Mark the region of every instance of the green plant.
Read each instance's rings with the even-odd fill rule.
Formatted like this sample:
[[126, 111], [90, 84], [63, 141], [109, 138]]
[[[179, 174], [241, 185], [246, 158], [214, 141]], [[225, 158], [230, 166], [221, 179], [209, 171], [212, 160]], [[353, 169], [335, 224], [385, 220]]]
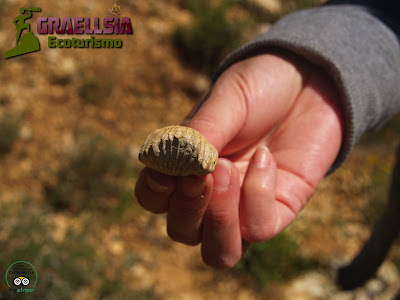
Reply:
[[302, 9], [311, 8], [320, 5], [324, 0], [280, 0], [280, 9], [275, 11], [271, 11], [267, 9], [260, 6], [257, 1], [251, 0], [242, 0], [240, 2], [241, 6], [248, 10], [251, 14], [258, 22], [267, 23], [273, 24], [285, 15], [298, 10]]
[[[368, 147], [375, 147], [383, 144], [385, 149], [388, 149], [388, 145], [392, 146], [393, 144], [397, 144], [398, 138], [400, 134], [400, 113], [398, 113], [378, 130], [369, 131], [364, 134], [361, 138], [359, 143], [363, 146]], [[389, 153], [393, 151], [392, 149]]]
[[281, 0], [282, 14], [282, 16], [289, 13], [297, 10], [309, 8], [317, 6], [324, 2], [323, 0]]
[[244, 31], [248, 22], [242, 21], [231, 21], [225, 16], [228, 9], [237, 4], [237, 1], [223, 1], [217, 6], [213, 6], [210, 0], [201, 1], [187, 0], [181, 4], [194, 14], [194, 20], [192, 24], [177, 27], [174, 34], [174, 44], [181, 58], [189, 65], [203, 72], [209, 72], [213, 71], [223, 58], [230, 52], [236, 48], [241, 44]]
[[[35, 204], [30, 196], [7, 203], [0, 200], [0, 245], [2, 252], [0, 263], [2, 270], [14, 262], [20, 260], [28, 261], [34, 266], [38, 273], [38, 283], [33, 293], [10, 293], [4, 279], [0, 283], [0, 290], [3, 296], [8, 299], [72, 299], [74, 294], [86, 288], [95, 299], [122, 299], [129, 295], [131, 299], [156, 299], [151, 290], [145, 291], [137, 291], [131, 290], [132, 285], [129, 279], [129, 269], [139, 261], [137, 260], [109, 260], [104, 258], [104, 254], [99, 253], [99, 243], [103, 238], [99, 232], [101, 226], [100, 221], [93, 216], [85, 218], [78, 218], [72, 221], [55, 214], [46, 206]], [[63, 222], [68, 222], [68, 226], [63, 234], [56, 233], [59, 229], [54, 222], [58, 218], [62, 218]]]
[[132, 200], [133, 195], [123, 183], [125, 177], [131, 178], [135, 175], [136, 169], [130, 162], [131, 160], [128, 151], [124, 149], [120, 149], [110, 141], [99, 135], [86, 132], [78, 134], [76, 150], [71, 154], [67, 163], [57, 172], [57, 182], [46, 186], [45, 190], [47, 202], [57, 209], [66, 209], [75, 212], [85, 209], [98, 209], [103, 211], [113, 209], [120, 211], [120, 210], [127, 206], [129, 196]]
[[111, 93], [112, 89], [112, 85], [109, 81], [105, 80], [100, 80], [94, 77], [82, 77], [80, 85], [78, 91], [79, 96], [86, 102], [92, 104], [99, 104], [107, 99]]
[[239, 263], [234, 269], [237, 272], [241, 274], [248, 274], [252, 276], [256, 279], [260, 286], [265, 286], [271, 281], [278, 281], [278, 282], [290, 279], [299, 273], [305, 270], [317, 267], [319, 263], [315, 260], [308, 259], [301, 257], [298, 253], [298, 244], [284, 232], [267, 242], [252, 245]]
[[3, 155], [8, 152], [11, 148], [13, 144], [18, 137], [20, 128], [20, 117], [18, 117], [14, 115], [6, 113], [0, 117], [0, 156]]
[[371, 181], [368, 190], [368, 203], [363, 209], [363, 215], [365, 219], [366, 224], [373, 225], [383, 213], [387, 205], [388, 201], [389, 190], [391, 181], [391, 169], [387, 166], [381, 162], [379, 163], [381, 164], [372, 166], [371, 175]]

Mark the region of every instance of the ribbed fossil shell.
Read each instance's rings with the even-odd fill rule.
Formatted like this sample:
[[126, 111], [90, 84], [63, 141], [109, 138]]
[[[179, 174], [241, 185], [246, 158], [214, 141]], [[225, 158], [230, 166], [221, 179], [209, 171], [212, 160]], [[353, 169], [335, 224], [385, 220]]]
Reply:
[[218, 151], [208, 142], [206, 138], [197, 131], [191, 128], [182, 126], [168, 126], [154, 131], [146, 139], [139, 153], [139, 160], [146, 165], [153, 169], [165, 174], [173, 176], [184, 176], [191, 175], [204, 176], [214, 171], [218, 158]]

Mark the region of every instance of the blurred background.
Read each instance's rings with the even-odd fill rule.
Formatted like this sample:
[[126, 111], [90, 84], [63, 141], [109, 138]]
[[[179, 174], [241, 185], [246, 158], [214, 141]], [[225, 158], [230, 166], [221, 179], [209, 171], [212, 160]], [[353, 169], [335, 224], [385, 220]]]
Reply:
[[[290, 228], [268, 243], [253, 245], [236, 268], [223, 271], [214, 270], [202, 264], [199, 247], [190, 247], [171, 242], [166, 234], [164, 216], [154, 216], [139, 207], [133, 195], [133, 190], [141, 165], [137, 159], [139, 149], [146, 136], [156, 128], [180, 123], [191, 108], [207, 91], [213, 71], [226, 55], [240, 45], [266, 30], [279, 18], [292, 11], [321, 4], [316, 0], [246, 0], [238, 1], [210, 0], [198, 1], [192, 0], [34, 1], [0, 0], [0, 168], [0, 278], [0, 299], [9, 299], [16, 295], [10, 294], [3, 275], [9, 265], [18, 260], [28, 261], [37, 268], [38, 280], [35, 293], [24, 296], [35, 299], [347, 299], [391, 299], [397, 290], [399, 281], [400, 247], [394, 247], [375, 279], [354, 292], [341, 292], [334, 285], [335, 270], [353, 257], [368, 237], [372, 226], [384, 208], [400, 127], [399, 117], [394, 119], [378, 132], [365, 135], [343, 167], [324, 180], [306, 208]], [[95, 36], [99, 38], [121, 38], [124, 46], [119, 49], [47, 48], [47, 36], [36, 33], [36, 17], [111, 17], [110, 11], [114, 4], [120, 5], [121, 17], [130, 17], [135, 35]], [[41, 51], [5, 60], [2, 55], [15, 45], [16, 30], [12, 23], [22, 7], [41, 7], [42, 11], [27, 21], [41, 45]], [[60, 36], [59, 38], [86, 38], [90, 36]]]

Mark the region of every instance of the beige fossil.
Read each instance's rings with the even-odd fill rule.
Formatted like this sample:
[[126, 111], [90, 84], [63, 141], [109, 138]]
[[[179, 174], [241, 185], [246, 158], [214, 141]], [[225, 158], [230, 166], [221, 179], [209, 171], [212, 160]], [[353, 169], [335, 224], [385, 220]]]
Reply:
[[208, 142], [206, 138], [197, 131], [188, 127], [175, 125], [177, 126], [170, 126], [155, 130], [146, 139], [139, 153], [139, 160], [149, 167], [162, 173], [173, 176], [184, 176], [191, 175], [204, 176], [214, 171], [218, 158], [218, 152], [213, 145]]

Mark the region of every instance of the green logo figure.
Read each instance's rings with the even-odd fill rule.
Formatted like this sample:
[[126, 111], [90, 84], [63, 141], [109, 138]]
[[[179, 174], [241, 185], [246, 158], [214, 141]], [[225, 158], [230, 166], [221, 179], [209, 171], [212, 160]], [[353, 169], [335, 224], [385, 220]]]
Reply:
[[[32, 17], [32, 12], [40, 12], [42, 8], [38, 7], [32, 8], [20, 8], [20, 15], [15, 18], [13, 22], [17, 30], [16, 44], [14, 48], [10, 50], [5, 53], [5, 59], [33, 52], [40, 50], [40, 46], [38, 38], [34, 36], [30, 29], [30, 25], [24, 21]], [[21, 33], [25, 28], [28, 32], [21, 36]], [[29, 14], [24, 14], [26, 10]]]
[[120, 6], [117, 6], [115, 3], [113, 7], [113, 8], [109, 10], [109, 12], [115, 15], [119, 16], [120, 14]]

